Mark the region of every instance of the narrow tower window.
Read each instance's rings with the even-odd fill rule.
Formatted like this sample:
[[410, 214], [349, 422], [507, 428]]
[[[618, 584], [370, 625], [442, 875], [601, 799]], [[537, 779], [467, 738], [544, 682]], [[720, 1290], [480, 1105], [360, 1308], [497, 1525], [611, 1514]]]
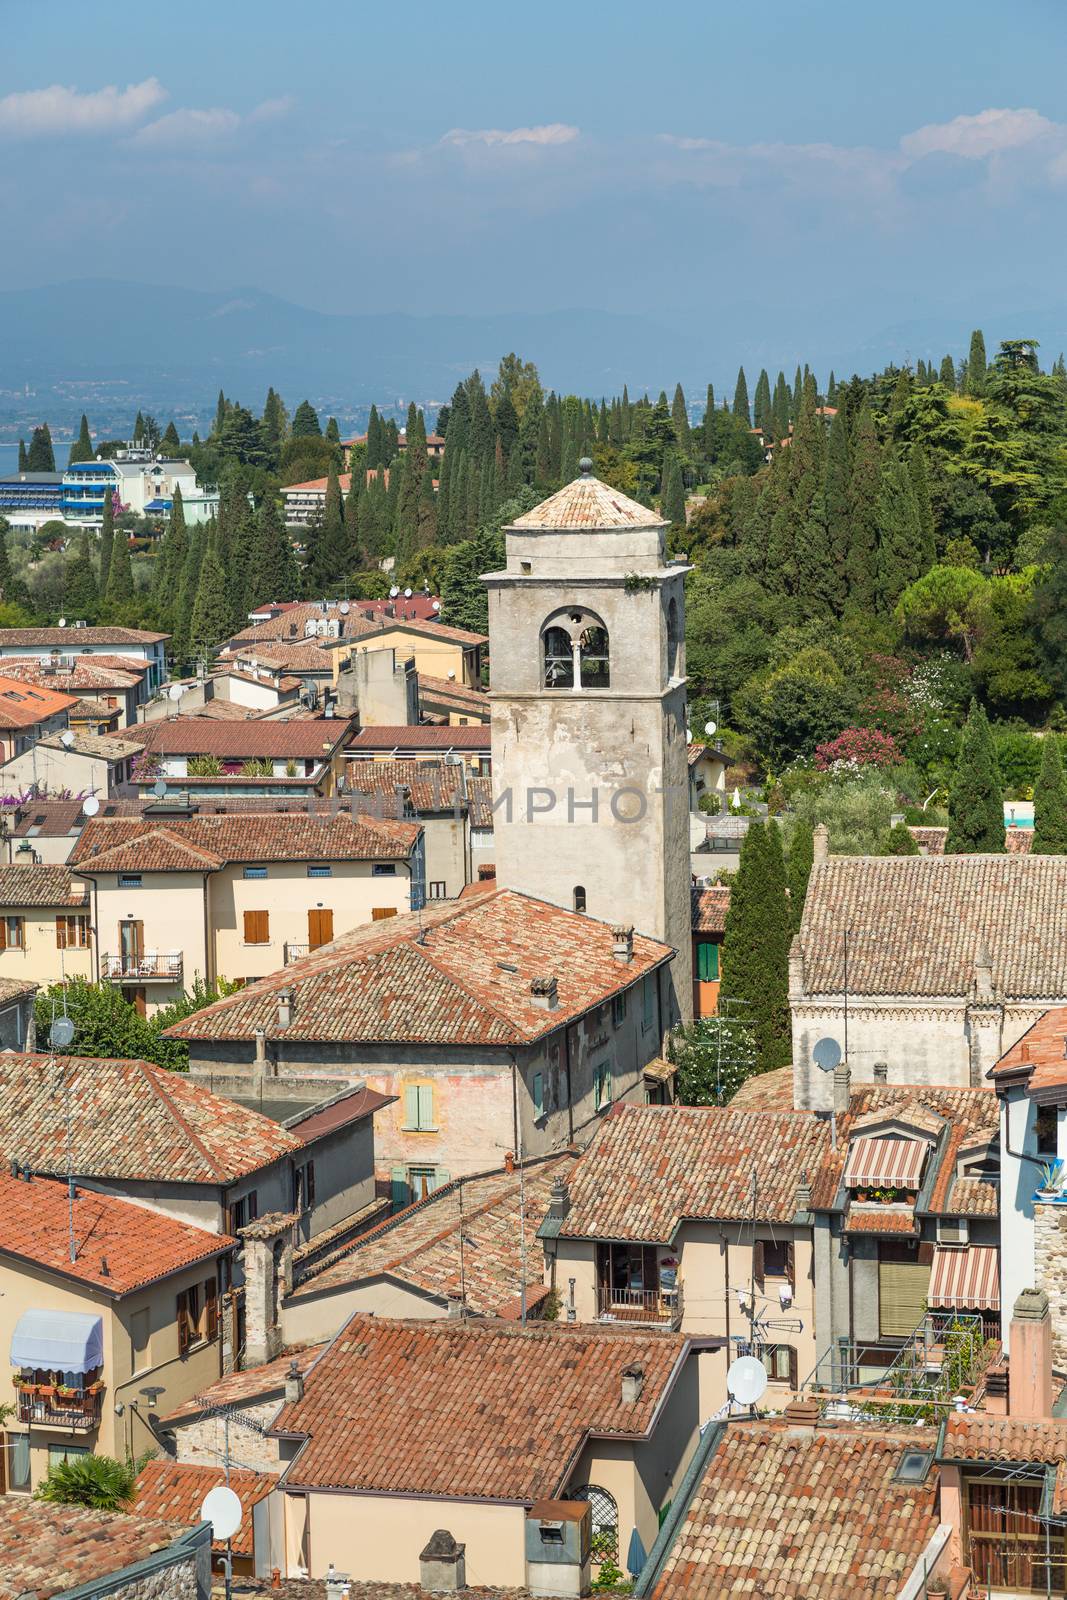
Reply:
[[584, 913], [586, 910], [586, 891], [584, 886], [579, 885], [574, 887], [573, 892], [573, 908], [575, 912]]
[[672, 598], [669, 603], [667, 611], [667, 676], [669, 680], [680, 676], [680, 633], [678, 621], [678, 608], [676, 600]]
[[544, 688], [557, 690], [592, 689], [609, 688], [610, 682], [609, 642], [607, 630], [597, 615], [579, 608], [553, 614], [542, 630], [542, 680]]

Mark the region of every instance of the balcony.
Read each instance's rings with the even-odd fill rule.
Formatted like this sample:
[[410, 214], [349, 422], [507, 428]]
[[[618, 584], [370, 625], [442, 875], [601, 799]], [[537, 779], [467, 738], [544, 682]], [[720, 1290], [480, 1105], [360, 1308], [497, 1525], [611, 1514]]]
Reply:
[[673, 1289], [644, 1289], [612, 1287], [600, 1283], [597, 1288], [597, 1311], [599, 1320], [621, 1322], [630, 1325], [648, 1325], [669, 1327], [676, 1331], [680, 1328], [682, 1317], [682, 1287], [680, 1283]]
[[160, 953], [148, 952], [138, 957], [116, 954], [104, 954], [101, 958], [101, 976], [104, 981], [135, 984], [150, 982], [180, 982], [183, 974], [183, 956], [181, 952]]
[[102, 1411], [103, 1385], [95, 1385], [81, 1389], [66, 1388], [60, 1385], [40, 1384], [20, 1384], [18, 1388], [18, 1417], [20, 1422], [30, 1425], [61, 1428], [83, 1433], [99, 1426]]
[[284, 964], [287, 965], [302, 959], [309, 954], [311, 948], [308, 943], [293, 943], [285, 942], [284, 947]]

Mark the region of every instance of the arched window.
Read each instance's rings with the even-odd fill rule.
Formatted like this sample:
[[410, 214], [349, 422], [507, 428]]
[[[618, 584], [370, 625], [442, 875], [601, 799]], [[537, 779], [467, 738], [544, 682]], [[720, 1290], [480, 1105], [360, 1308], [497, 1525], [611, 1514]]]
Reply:
[[609, 1559], [617, 1562], [619, 1554], [619, 1519], [617, 1503], [608, 1490], [593, 1484], [585, 1484], [568, 1491], [567, 1498], [578, 1501], [585, 1501], [590, 1504], [592, 1529], [591, 1556], [594, 1563], [600, 1564]]
[[680, 648], [681, 644], [677, 601], [673, 597], [669, 602], [667, 610], [667, 677], [672, 680], [680, 675]]
[[586, 909], [586, 891], [584, 886], [576, 885], [573, 890], [573, 908], [575, 912], [585, 913]]
[[578, 607], [554, 614], [542, 628], [542, 680], [544, 688], [557, 690], [610, 688], [609, 637], [603, 622], [595, 613]]

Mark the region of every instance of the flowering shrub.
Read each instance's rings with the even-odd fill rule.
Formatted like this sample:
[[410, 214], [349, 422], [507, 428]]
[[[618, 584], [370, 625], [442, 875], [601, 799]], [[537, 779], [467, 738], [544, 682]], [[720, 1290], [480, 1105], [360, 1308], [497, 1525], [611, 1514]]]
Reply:
[[893, 737], [874, 728], [847, 728], [833, 740], [818, 746], [815, 752], [816, 767], [823, 772], [857, 772], [866, 767], [884, 769], [901, 764], [903, 758]]
[[131, 765], [131, 778], [134, 782], [158, 776], [161, 769], [161, 759], [158, 754], [142, 751], [134, 760]]

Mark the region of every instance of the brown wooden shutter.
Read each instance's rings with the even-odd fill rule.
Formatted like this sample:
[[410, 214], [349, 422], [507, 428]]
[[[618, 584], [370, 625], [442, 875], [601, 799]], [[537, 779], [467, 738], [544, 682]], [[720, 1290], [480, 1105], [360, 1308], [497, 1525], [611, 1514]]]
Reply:
[[794, 1392], [798, 1387], [798, 1358], [796, 1349], [793, 1347], [789, 1347], [789, 1386]]
[[245, 910], [244, 915], [244, 932], [245, 942], [251, 944], [267, 943], [269, 939], [269, 913], [265, 910]]
[[329, 908], [312, 908], [308, 912], [309, 947], [315, 949], [324, 944], [331, 942], [333, 938], [333, 910]]
[[0, 950], [8, 948], [8, 919], [0, 915]]
[[765, 1282], [764, 1257], [764, 1242], [756, 1240], [753, 1245], [753, 1266], [754, 1280], [757, 1286], [762, 1290]]
[[67, 948], [68, 942], [68, 931], [67, 918], [62, 915], [57, 915], [56, 920], [56, 940], [57, 948], [63, 949]]
[[307, 1203], [309, 1207], [313, 1205], [315, 1200], [315, 1179], [314, 1160], [309, 1160], [305, 1168], [306, 1174], [306, 1195]]
[[191, 1334], [187, 1291], [182, 1291], [176, 1297], [176, 1313], [179, 1354], [185, 1354], [191, 1343]]
[[795, 1294], [796, 1286], [795, 1261], [795, 1245], [792, 1240], [788, 1242], [787, 1251], [787, 1275], [789, 1283], [793, 1286]]
[[205, 1323], [204, 1334], [209, 1341], [217, 1337], [219, 1325], [217, 1283], [215, 1279], [205, 1281]]

